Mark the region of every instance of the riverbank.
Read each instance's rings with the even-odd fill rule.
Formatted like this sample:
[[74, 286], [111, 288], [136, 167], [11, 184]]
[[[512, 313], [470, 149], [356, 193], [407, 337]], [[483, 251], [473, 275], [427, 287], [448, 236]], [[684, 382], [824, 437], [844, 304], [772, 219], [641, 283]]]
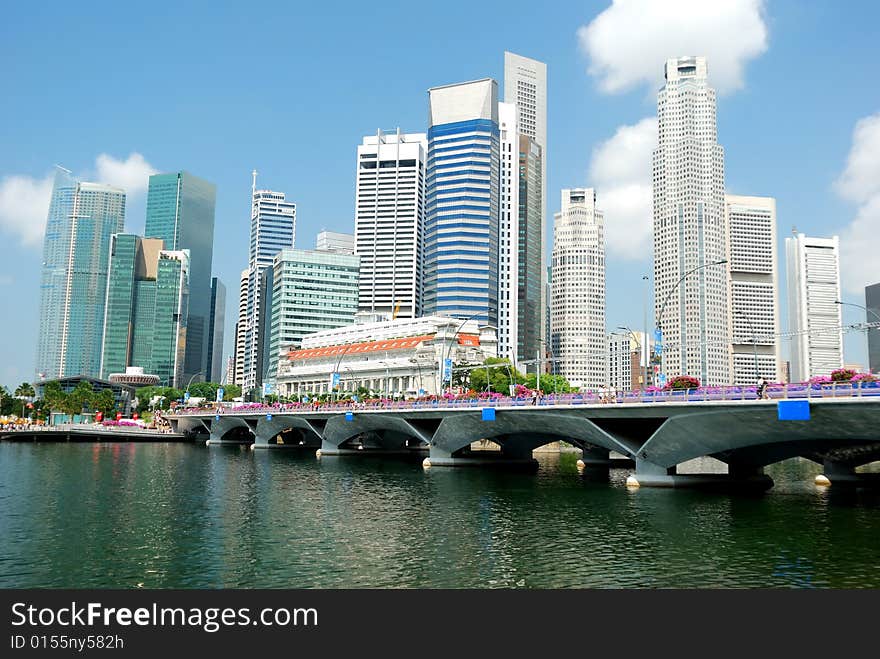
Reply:
[[35, 426], [28, 428], [13, 429], [0, 431], [0, 441], [13, 442], [39, 442], [43, 443], [62, 442], [179, 442], [192, 440], [181, 433], [173, 433], [161, 430], [122, 426], [80, 425], [67, 424], [60, 426]]

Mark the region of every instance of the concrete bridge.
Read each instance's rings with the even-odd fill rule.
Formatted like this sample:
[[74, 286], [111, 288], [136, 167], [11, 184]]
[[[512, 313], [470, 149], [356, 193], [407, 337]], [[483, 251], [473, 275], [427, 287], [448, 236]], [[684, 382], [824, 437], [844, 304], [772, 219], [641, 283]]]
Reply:
[[[296, 447], [316, 450], [319, 456], [368, 455], [410, 455], [422, 457], [425, 468], [498, 464], [533, 465], [532, 450], [561, 439], [583, 449], [583, 466], [609, 466], [612, 451], [633, 461], [636, 470], [627, 483], [636, 486], [673, 486], [704, 485], [719, 481], [768, 488], [773, 483], [763, 472], [764, 466], [799, 455], [823, 465], [824, 474], [816, 479], [819, 484], [860, 481], [854, 468], [880, 459], [880, 398], [848, 398], [803, 400], [759, 400], [670, 402], [626, 405], [600, 404], [513, 405], [452, 407], [413, 406], [405, 409], [375, 410], [348, 409], [288, 410], [272, 409], [169, 414], [174, 431], [205, 438], [208, 444], [250, 443], [254, 449]], [[677, 466], [689, 460], [707, 455], [727, 464], [728, 475], [677, 475]], [[501, 448], [494, 452], [474, 450], [473, 445], [481, 440], [490, 440]]]

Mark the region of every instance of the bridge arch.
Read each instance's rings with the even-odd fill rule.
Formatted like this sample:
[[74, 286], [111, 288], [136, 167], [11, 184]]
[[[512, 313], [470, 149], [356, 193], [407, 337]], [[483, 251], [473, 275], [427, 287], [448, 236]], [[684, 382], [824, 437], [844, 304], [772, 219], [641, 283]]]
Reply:
[[431, 438], [426, 432], [415, 426], [402, 417], [388, 414], [366, 412], [368, 413], [354, 413], [349, 421], [345, 415], [333, 417], [328, 420], [324, 429], [322, 451], [344, 448], [345, 444], [357, 438], [370, 438], [370, 448], [393, 450], [403, 449], [413, 444], [420, 445], [427, 445]]
[[[273, 414], [261, 416], [256, 422], [255, 435], [255, 447], [284, 446], [305, 446], [315, 448], [321, 446], [322, 437], [320, 433], [309, 420], [301, 416]], [[293, 444], [285, 441], [284, 435], [293, 435]], [[282, 435], [280, 443], [277, 439]]]

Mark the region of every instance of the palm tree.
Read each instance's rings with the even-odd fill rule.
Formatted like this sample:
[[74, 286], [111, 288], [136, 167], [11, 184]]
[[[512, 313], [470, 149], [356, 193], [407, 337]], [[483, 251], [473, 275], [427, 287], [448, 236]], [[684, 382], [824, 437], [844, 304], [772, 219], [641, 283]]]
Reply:
[[35, 391], [33, 386], [30, 383], [24, 382], [15, 389], [14, 396], [22, 401], [22, 419], [25, 415], [25, 405], [26, 399], [35, 397]]

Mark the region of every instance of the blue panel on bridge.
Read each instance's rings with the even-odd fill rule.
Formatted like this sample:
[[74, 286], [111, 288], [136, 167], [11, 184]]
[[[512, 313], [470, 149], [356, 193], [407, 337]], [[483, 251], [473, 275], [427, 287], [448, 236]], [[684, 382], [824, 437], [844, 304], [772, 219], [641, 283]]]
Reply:
[[783, 400], [778, 402], [778, 420], [783, 421], [810, 421], [810, 408], [809, 401], [805, 400]]
[[349, 422], [353, 421], [354, 420], [354, 416], [352, 412], [346, 412], [345, 416], [345, 420]]
[[482, 421], [495, 421], [496, 417], [496, 412], [495, 408], [482, 408]]

